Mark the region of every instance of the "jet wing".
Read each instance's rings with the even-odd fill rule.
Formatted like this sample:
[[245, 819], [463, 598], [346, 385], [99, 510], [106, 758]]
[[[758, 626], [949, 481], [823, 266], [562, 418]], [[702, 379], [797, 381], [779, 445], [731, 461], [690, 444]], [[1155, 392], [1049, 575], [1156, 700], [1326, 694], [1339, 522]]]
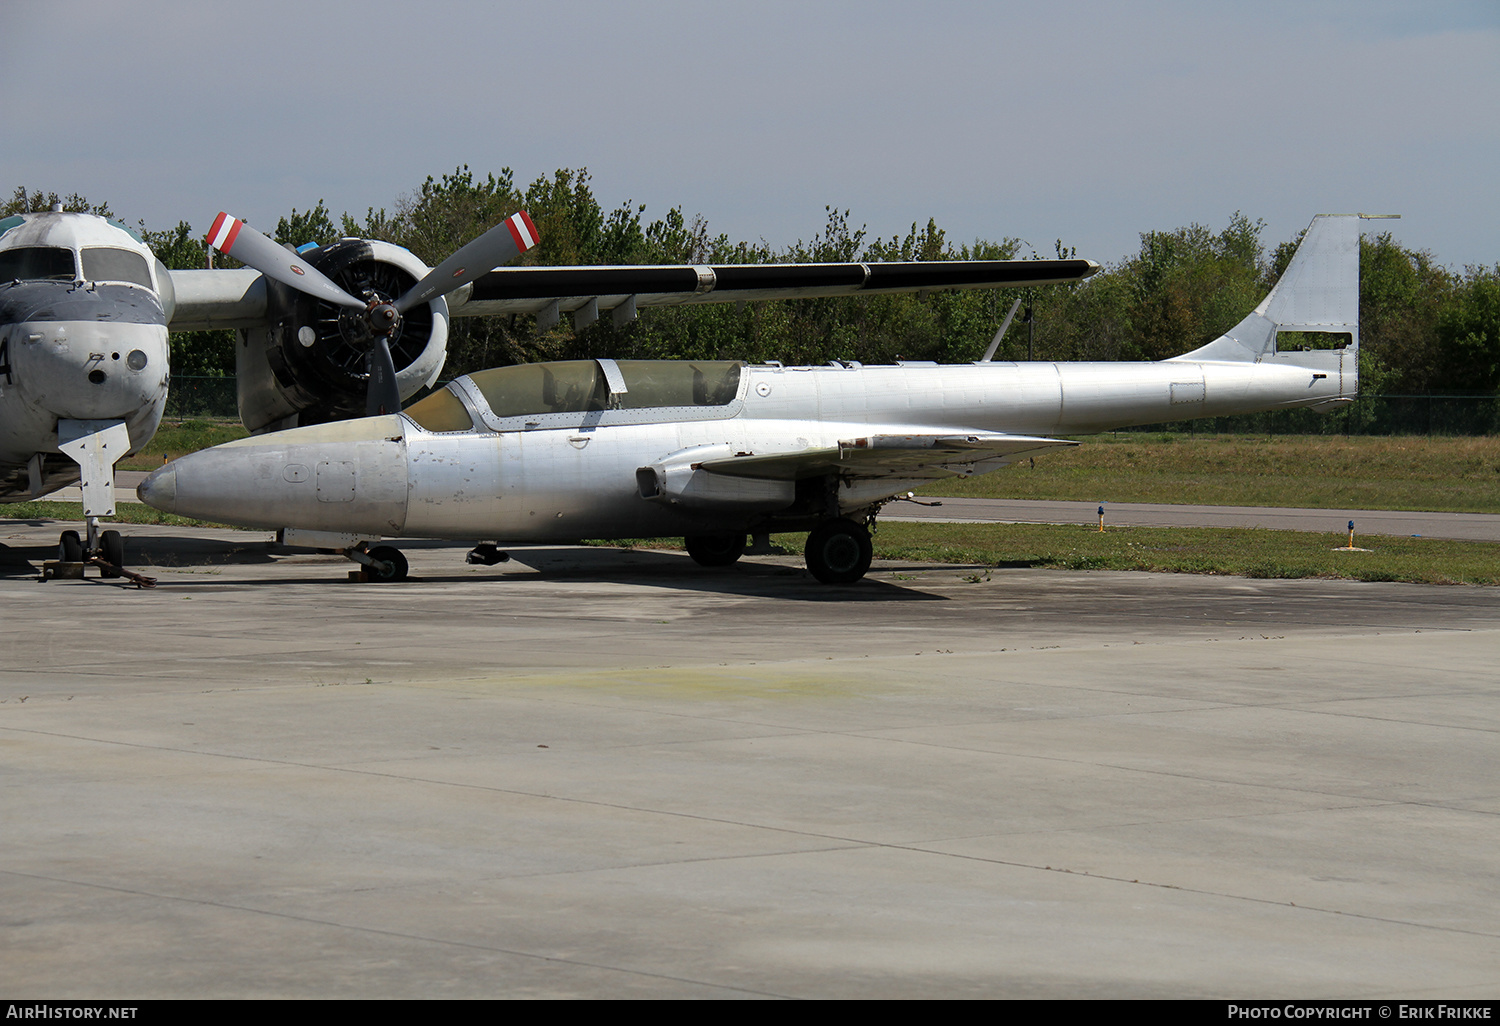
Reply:
[[[1096, 272], [1100, 265], [1088, 260], [951, 261], [823, 264], [510, 267], [495, 269], [448, 296], [451, 316], [536, 315], [543, 331], [568, 312], [580, 328], [607, 311], [622, 323], [634, 318], [640, 308], [659, 306], [1040, 285], [1078, 281]], [[267, 315], [265, 284], [259, 272], [249, 269], [171, 271], [177, 304], [169, 325], [173, 331], [249, 327], [263, 323]]]
[[761, 455], [748, 454], [703, 461], [698, 468], [713, 473], [759, 479], [794, 480], [835, 473], [846, 478], [938, 479], [964, 474], [977, 463], [987, 463], [989, 470], [1051, 448], [1078, 445], [1075, 441], [1005, 434], [887, 434], [841, 440], [837, 447], [815, 448], [797, 452]]

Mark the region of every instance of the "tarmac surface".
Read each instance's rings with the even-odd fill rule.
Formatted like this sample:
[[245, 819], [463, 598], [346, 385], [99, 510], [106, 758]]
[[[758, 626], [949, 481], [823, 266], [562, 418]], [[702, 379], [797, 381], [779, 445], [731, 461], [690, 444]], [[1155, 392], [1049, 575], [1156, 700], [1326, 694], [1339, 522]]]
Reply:
[[61, 525], [0, 522], [0, 830], [0, 992], [10, 998], [313, 997], [1293, 997], [1493, 999], [1500, 995], [1500, 591], [1484, 588], [881, 564], [856, 586], [822, 587], [790, 556], [749, 557], [730, 569], [702, 570], [680, 553], [564, 547], [517, 549], [507, 565], [467, 567], [462, 545], [404, 544], [416, 580], [392, 586], [348, 583], [344, 559], [277, 548], [255, 533], [128, 526], [133, 565], [160, 578], [154, 591], [102, 580], [35, 582]]

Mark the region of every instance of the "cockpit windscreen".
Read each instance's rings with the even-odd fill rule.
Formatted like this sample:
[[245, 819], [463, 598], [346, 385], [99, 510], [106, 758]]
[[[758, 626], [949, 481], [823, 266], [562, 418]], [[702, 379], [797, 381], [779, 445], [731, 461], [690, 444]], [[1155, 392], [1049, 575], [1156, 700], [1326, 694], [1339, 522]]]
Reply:
[[76, 277], [73, 253], [69, 248], [50, 246], [17, 247], [0, 252], [0, 282], [46, 280], [72, 282]]

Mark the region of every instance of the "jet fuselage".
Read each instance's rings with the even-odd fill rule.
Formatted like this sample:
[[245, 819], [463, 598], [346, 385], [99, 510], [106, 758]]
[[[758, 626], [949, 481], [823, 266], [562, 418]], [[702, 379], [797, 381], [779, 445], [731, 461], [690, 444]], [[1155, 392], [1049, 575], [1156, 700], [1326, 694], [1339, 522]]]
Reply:
[[[947, 467], [846, 474], [808, 471], [806, 479], [838, 478], [834, 510], [792, 475], [758, 476], [704, 468], [705, 463], [858, 447], [871, 438], [1081, 434], [1138, 424], [1339, 402], [1358, 392], [1353, 353], [1338, 350], [1298, 354], [1298, 364], [1277, 362], [1043, 363], [798, 367], [682, 363], [681, 368], [733, 369], [734, 389], [704, 402], [547, 412], [570, 401], [561, 394], [572, 368], [614, 361], [522, 366], [466, 376], [404, 413], [254, 436], [185, 457], [142, 484], [141, 497], [165, 511], [246, 526], [348, 533], [365, 536], [499, 539], [516, 542], [716, 533], [774, 525], [783, 530], [800, 529], [828, 515], [849, 516], [934, 479], [997, 469], [1011, 458], [952, 460]], [[525, 410], [524, 385], [498, 376], [555, 377], [550, 401]], [[656, 362], [643, 361], [633, 372], [644, 375]]]

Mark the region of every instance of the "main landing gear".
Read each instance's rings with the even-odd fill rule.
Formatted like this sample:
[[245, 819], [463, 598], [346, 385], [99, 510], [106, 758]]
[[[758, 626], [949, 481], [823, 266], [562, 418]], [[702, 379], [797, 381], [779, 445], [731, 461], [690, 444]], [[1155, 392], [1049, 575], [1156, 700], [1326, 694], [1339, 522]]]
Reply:
[[[849, 584], [860, 580], [869, 570], [873, 555], [873, 547], [869, 530], [865, 525], [846, 518], [836, 518], [819, 523], [808, 537], [805, 549], [806, 566], [816, 579], [825, 584]], [[685, 538], [687, 551], [694, 561], [705, 567], [723, 567], [735, 563], [746, 551], [746, 531], [728, 534], [689, 536]]]
[[[361, 565], [361, 570], [351, 572], [350, 577], [364, 582], [377, 583], [397, 582], [407, 580], [409, 576], [409, 566], [406, 558], [398, 548], [386, 545], [371, 547], [364, 543], [341, 551], [344, 556]], [[510, 555], [492, 543], [481, 543], [467, 554], [466, 562], [472, 565], [493, 565], [510, 561]]]
[[721, 567], [733, 564], [744, 554], [746, 547], [746, 531], [728, 534], [689, 536], [685, 538], [685, 546], [691, 558], [701, 566], [710, 567]]
[[844, 517], [822, 522], [809, 534], [805, 549], [805, 557], [809, 571], [821, 582], [827, 584], [848, 584], [860, 580], [869, 570], [873, 556], [873, 547], [869, 530], [863, 525]]

